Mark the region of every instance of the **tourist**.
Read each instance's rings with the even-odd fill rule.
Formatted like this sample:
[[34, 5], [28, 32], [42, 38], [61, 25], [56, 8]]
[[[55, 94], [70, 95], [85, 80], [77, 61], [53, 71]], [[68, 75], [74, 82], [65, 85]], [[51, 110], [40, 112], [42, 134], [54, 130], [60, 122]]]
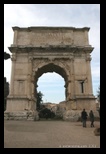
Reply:
[[89, 116], [91, 123], [91, 127], [94, 127], [94, 115], [92, 109], [89, 114]]
[[84, 108], [82, 112], [81, 111], [81, 115], [83, 126], [84, 127], [86, 127], [86, 123], [87, 117], [88, 116], [86, 111], [85, 110]]

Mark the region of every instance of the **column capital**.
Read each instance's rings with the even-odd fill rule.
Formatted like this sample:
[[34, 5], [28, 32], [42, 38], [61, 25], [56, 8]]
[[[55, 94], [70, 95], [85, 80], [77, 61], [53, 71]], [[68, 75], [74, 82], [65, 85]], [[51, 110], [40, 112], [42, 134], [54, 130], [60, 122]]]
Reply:
[[35, 72], [36, 72], [33, 68], [32, 72], [32, 76], [35, 77]]
[[31, 55], [28, 59], [29, 62], [32, 62], [33, 61], [33, 57]]
[[12, 55], [11, 58], [12, 61], [16, 61], [16, 56], [14, 55]]
[[86, 57], [86, 61], [91, 61], [93, 59], [90, 57]]
[[51, 63], [54, 59], [54, 57], [48, 57], [48, 59]]
[[72, 56], [71, 61], [74, 62], [74, 58]]
[[29, 74], [27, 74], [27, 80], [30, 81], [31, 79], [31, 75]]
[[34, 83], [34, 76], [32, 74], [31, 78], [31, 82]]

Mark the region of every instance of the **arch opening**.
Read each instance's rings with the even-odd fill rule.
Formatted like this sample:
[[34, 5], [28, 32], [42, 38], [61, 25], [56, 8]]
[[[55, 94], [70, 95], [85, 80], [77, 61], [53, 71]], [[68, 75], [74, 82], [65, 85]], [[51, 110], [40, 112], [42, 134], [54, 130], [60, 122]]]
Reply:
[[54, 72], [58, 74], [64, 78], [65, 82], [67, 81], [67, 75], [64, 69], [59, 66], [54, 64], [55, 63], [50, 63], [46, 65], [45, 65], [40, 68], [39, 67], [35, 77], [36, 78], [35, 81], [37, 81], [40, 76], [45, 73], [52, 72]]
[[34, 95], [35, 93], [35, 99], [37, 95], [38, 90], [37, 92], [38, 85], [38, 81], [41, 76], [46, 73], [55, 73], [59, 75], [60, 75], [60, 78], [61, 76], [64, 80], [64, 89], [65, 87], [64, 91], [65, 99], [63, 100], [66, 100], [67, 94], [66, 95], [67, 91], [67, 85], [66, 87], [68, 79], [66, 78], [68, 77], [65, 70], [59, 66], [52, 63], [49, 63], [49, 64], [42, 66], [44, 67], [38, 68], [38, 69], [35, 75], [35, 83], [34, 81], [35, 86], [34, 84], [35, 88], [34, 87], [35, 91]]
[[43, 99], [43, 103], [54, 103], [58, 104], [63, 101], [65, 101], [65, 86], [64, 88], [65, 83], [64, 79], [59, 74], [55, 73], [44, 73], [43, 75], [39, 77], [37, 84], [37, 92], [41, 91], [40, 92], [43, 94], [42, 101]]

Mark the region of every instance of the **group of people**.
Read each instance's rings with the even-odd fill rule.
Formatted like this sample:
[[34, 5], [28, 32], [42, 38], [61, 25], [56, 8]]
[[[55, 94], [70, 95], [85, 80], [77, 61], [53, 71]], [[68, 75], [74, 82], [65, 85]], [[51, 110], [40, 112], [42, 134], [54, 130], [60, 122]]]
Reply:
[[[82, 112], [81, 111], [81, 116], [83, 127], [86, 127], [86, 122], [88, 115], [86, 111], [85, 110], [84, 108]], [[90, 120], [91, 122], [90, 126], [93, 127], [94, 127], [94, 114], [92, 110], [90, 110], [89, 115]]]

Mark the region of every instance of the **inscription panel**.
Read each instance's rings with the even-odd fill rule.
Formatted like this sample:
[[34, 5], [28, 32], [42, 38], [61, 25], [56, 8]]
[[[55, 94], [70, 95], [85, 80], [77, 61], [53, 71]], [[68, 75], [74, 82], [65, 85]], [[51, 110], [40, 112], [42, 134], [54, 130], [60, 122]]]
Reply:
[[19, 28], [15, 30], [15, 33], [17, 33], [16, 41], [15, 41], [17, 45], [37, 46], [41, 46], [56, 45], [77, 45], [81, 46], [88, 45], [87, 39], [88, 37], [88, 29], [84, 28], [80, 29], [70, 28], [66, 28], [62, 27], [57, 29], [53, 28], [54, 27], [50, 28], [51, 27], [47, 28], [48, 27], [40, 28], [39, 29], [35, 27], [33, 29], [29, 28]]
[[68, 33], [55, 32], [43, 33], [39, 33], [41, 32], [37, 33], [31, 32], [27, 33], [23, 32], [19, 32], [17, 44], [22, 45], [26, 45], [24, 44], [37, 46], [50, 45], [68, 45], [73, 44], [73, 37], [72, 32]]

